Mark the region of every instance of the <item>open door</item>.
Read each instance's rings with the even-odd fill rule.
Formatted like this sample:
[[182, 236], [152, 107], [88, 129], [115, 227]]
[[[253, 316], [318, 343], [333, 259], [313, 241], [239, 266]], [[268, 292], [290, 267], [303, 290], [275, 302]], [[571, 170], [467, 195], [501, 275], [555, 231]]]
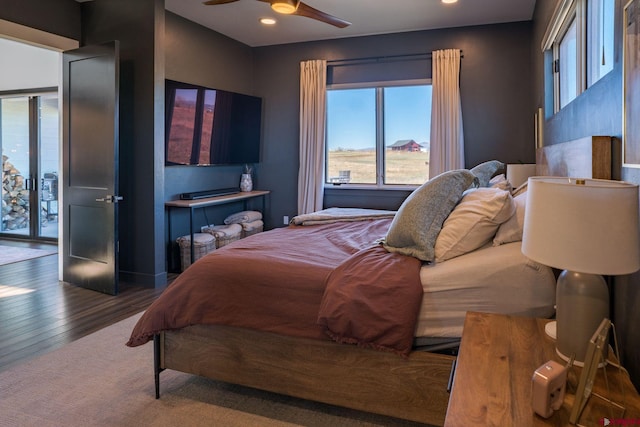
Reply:
[[75, 285], [113, 295], [118, 293], [118, 203], [121, 199], [118, 195], [118, 112], [119, 86], [119, 44], [115, 41], [95, 46], [86, 46], [63, 53], [63, 108], [62, 117], [63, 153], [63, 172], [60, 184], [62, 193], [62, 280]]

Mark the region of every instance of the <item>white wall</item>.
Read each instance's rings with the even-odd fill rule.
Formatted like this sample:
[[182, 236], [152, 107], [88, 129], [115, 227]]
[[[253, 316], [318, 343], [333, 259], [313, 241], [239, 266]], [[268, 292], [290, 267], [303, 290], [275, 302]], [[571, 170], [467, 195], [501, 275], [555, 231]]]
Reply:
[[0, 61], [2, 65], [0, 69], [0, 91], [7, 91], [49, 87], [57, 87], [59, 83], [60, 67], [60, 52], [17, 42], [0, 37]]

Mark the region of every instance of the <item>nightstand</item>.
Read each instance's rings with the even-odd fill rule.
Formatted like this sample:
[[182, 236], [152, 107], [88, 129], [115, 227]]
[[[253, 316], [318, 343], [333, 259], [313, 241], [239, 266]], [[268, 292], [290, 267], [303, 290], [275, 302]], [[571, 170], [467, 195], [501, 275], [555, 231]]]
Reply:
[[[533, 412], [531, 404], [531, 388], [533, 372], [544, 363], [551, 360], [566, 364], [556, 355], [554, 341], [545, 334], [544, 326], [549, 320], [532, 318], [468, 312], [466, 317], [444, 427], [489, 426], [569, 426], [569, 417], [581, 369], [575, 366], [569, 370], [567, 390], [562, 407], [549, 418], [542, 418]], [[607, 376], [611, 392], [606, 391], [603, 372], [599, 370], [594, 386], [594, 391], [624, 405], [627, 411], [623, 413], [614, 407], [610, 410], [610, 405], [595, 396], [591, 397], [579, 421], [584, 426], [602, 426], [604, 417], [620, 422], [630, 420], [640, 425], [640, 397], [626, 374], [621, 373], [618, 368], [607, 366]]]

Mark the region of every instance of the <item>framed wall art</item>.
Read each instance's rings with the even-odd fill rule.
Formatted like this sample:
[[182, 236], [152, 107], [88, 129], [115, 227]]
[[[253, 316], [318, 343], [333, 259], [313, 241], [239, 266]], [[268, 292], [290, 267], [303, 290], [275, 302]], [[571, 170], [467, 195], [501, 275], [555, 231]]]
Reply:
[[623, 133], [623, 165], [629, 167], [640, 167], [640, 0], [629, 0], [624, 7], [623, 18]]

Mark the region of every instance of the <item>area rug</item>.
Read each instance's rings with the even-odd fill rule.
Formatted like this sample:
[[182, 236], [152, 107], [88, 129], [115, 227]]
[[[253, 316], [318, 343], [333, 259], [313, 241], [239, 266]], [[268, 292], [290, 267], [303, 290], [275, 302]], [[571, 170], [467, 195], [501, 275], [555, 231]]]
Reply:
[[151, 342], [140, 347], [130, 348], [125, 346], [138, 314], [37, 358], [0, 373], [0, 426], [120, 426], [296, 426], [415, 426], [419, 424], [307, 401], [229, 384], [168, 370], [161, 373], [161, 399], [155, 400], [152, 359], [153, 350]]
[[50, 255], [57, 253], [57, 250], [52, 250], [36, 249], [4, 245], [0, 245], [0, 265], [4, 265], [17, 262], [40, 257]]

